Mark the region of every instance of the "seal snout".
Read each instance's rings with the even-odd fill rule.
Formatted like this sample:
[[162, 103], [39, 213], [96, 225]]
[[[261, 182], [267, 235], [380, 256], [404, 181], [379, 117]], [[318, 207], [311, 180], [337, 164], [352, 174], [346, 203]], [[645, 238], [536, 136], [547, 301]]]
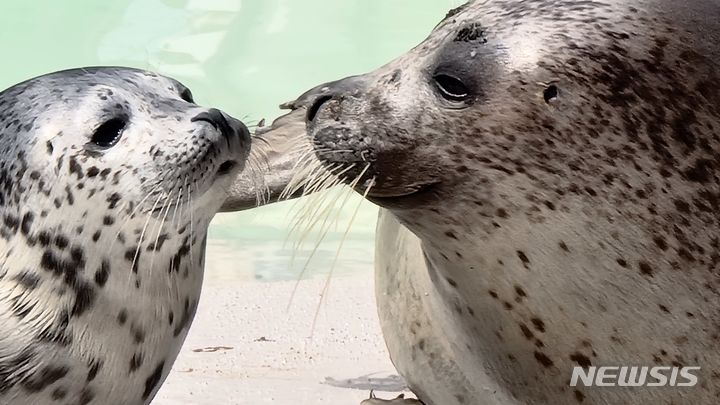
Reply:
[[[251, 136], [249, 130], [241, 121], [234, 118], [215, 108], [211, 108], [206, 111], [199, 114], [192, 118], [190, 122], [205, 122], [211, 125], [215, 130], [219, 132], [225, 141], [228, 148], [232, 154], [238, 153], [246, 153], [251, 143]], [[220, 176], [231, 174], [235, 168], [239, 165], [238, 159], [228, 159], [219, 165], [216, 174]]]
[[235, 138], [239, 138], [240, 145], [249, 145], [251, 140], [250, 132], [246, 126], [241, 121], [234, 118], [215, 108], [211, 108], [206, 111], [199, 114], [191, 119], [191, 122], [206, 122], [221, 133], [224, 138], [230, 142]]

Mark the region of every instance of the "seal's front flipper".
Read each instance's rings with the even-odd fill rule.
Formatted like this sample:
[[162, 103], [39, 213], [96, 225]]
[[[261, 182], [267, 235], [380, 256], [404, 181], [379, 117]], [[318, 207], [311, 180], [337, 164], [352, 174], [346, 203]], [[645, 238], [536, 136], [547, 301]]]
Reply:
[[402, 393], [394, 399], [388, 400], [380, 399], [375, 396], [374, 391], [371, 391], [370, 398], [365, 400], [361, 402], [361, 405], [424, 405], [420, 400], [414, 399], [406, 399]]

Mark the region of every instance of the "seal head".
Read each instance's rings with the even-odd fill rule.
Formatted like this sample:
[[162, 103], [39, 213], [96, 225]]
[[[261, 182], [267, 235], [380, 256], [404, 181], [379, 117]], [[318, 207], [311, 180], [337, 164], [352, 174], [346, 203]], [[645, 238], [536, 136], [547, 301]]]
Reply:
[[88, 68], [59, 72], [29, 80], [0, 93], [0, 315], [0, 403], [25, 404], [66, 403], [99, 404], [149, 404], [173, 364], [194, 315], [200, 293], [207, 225], [224, 200], [225, 191], [244, 164], [250, 149], [250, 135], [245, 125], [220, 111], [194, 105], [190, 91], [175, 80], [139, 70], [123, 68]]
[[[378, 230], [376, 271], [379, 311], [385, 336], [394, 363], [423, 402], [430, 405], [490, 404], [665, 403], [714, 403], [720, 392], [718, 378], [717, 323], [720, 318], [718, 265], [720, 189], [720, 94], [719, 3], [715, 1], [510, 1], [474, 1], [450, 13], [422, 44], [376, 71], [330, 85], [308, 110], [308, 129], [319, 157], [331, 170], [347, 171], [346, 179], [365, 176], [356, 188], [383, 207]], [[609, 389], [569, 385], [574, 367], [661, 365], [676, 374], [684, 366], [701, 367], [701, 383], [685, 388], [654, 388], [643, 383], [631, 389]]]

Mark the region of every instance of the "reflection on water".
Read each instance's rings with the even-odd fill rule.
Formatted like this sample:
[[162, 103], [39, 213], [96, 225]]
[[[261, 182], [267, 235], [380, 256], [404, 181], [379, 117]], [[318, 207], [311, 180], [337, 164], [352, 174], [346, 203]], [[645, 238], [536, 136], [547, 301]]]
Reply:
[[[271, 119], [278, 115], [277, 104], [291, 99], [319, 83], [367, 71], [387, 62], [422, 40], [448, 9], [462, 2], [458, 0], [118, 0], [111, 1], [77, 0], [69, 2], [31, 2], [24, 0], [3, 0], [0, 4], [0, 46], [4, 60], [0, 67], [0, 87], [4, 88], [28, 78], [53, 71], [73, 67], [99, 65], [126, 65], [152, 70], [175, 77], [192, 89], [199, 104], [218, 106], [251, 124], [262, 118]], [[217, 216], [210, 233], [207, 271], [209, 280], [248, 279], [295, 279], [307, 260], [317, 239], [310, 235], [302, 249], [293, 248], [291, 237], [287, 243], [294, 203], [284, 203], [247, 212]], [[376, 207], [364, 202], [344, 245], [336, 271], [341, 273], [371, 270]], [[308, 276], [328, 272], [359, 196], [342, 213], [338, 227], [330, 232], [319, 246], [308, 269]]]

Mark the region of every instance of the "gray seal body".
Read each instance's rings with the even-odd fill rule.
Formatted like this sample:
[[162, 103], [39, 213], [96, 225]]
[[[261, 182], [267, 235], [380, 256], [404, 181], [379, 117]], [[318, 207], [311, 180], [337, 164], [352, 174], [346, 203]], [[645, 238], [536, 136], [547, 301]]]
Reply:
[[[720, 137], [720, 4], [716, 1], [496, 1], [474, 1], [450, 12], [422, 44], [374, 72], [322, 87], [307, 110], [308, 131], [320, 159], [332, 170], [343, 170], [348, 180], [365, 173], [356, 189], [383, 208], [378, 226], [376, 271], [379, 315], [392, 360], [422, 401], [429, 405], [492, 404], [715, 404], [720, 393], [720, 356], [716, 347], [720, 338], [720, 217]], [[574, 367], [587, 371], [602, 366], [664, 366], [665, 385], [648, 376], [636, 387], [609, 388], [570, 384]], [[693, 372], [697, 379], [677, 377], [682, 367], [701, 367]]]
[[202, 108], [194, 104], [189, 90], [174, 80], [148, 72], [123, 68], [87, 68], [60, 72], [33, 79], [0, 92], [0, 318], [0, 404], [108, 404], [129, 405], [149, 403], [168, 374], [191, 324], [200, 295], [207, 225], [224, 200], [226, 190], [247, 159], [250, 145], [249, 132], [242, 123], [215, 109]]

